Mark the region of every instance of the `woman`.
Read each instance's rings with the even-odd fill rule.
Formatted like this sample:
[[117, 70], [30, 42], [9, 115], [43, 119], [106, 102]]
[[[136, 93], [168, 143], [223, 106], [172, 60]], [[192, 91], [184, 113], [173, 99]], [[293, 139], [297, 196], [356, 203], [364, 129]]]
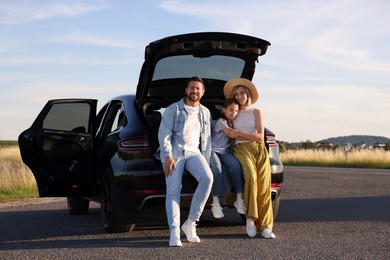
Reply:
[[240, 107], [239, 112], [233, 123], [233, 128], [226, 129], [225, 132], [229, 137], [236, 139], [234, 149], [234, 153], [241, 165], [244, 177], [244, 199], [247, 210], [246, 217], [246, 228], [247, 234], [251, 237], [255, 237], [258, 229], [264, 238], [276, 238], [272, 231], [273, 225], [273, 214], [271, 196], [271, 178], [270, 163], [267, 149], [264, 142], [264, 131], [263, 118], [261, 110], [251, 106], [258, 100], [258, 93], [253, 83], [247, 79], [241, 78], [233, 78], [226, 83], [224, 87], [224, 93], [226, 98], [235, 98], [238, 102]]

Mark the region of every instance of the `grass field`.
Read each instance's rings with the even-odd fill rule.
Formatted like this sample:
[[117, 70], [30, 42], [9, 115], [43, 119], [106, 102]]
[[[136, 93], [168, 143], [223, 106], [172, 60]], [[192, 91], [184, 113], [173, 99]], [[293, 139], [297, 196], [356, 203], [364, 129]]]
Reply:
[[[372, 168], [390, 169], [390, 151], [378, 150], [363, 150], [346, 153], [342, 151], [324, 150], [288, 150], [280, 154], [282, 161], [285, 166], [311, 166], [334, 167]], [[16, 142], [0, 143], [0, 202], [10, 201], [28, 198], [38, 197], [38, 193], [35, 179], [32, 173], [26, 165], [22, 162], [19, 150]]]
[[32, 173], [26, 165], [22, 162], [19, 151], [18, 146], [14, 145], [2, 145], [0, 148], [0, 202], [10, 201], [34, 197], [38, 197], [38, 193], [35, 179]]
[[376, 149], [372, 150], [357, 150], [347, 153], [342, 150], [288, 150], [285, 152], [280, 154], [283, 165], [300, 166], [311, 166], [334, 167], [366, 168], [371, 168], [390, 169], [390, 151], [385, 151], [381, 149]]

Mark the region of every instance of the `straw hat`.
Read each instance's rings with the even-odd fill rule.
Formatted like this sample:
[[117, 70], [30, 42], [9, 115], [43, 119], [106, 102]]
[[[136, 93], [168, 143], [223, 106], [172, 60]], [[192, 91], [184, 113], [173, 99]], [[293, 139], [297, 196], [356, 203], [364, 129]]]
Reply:
[[254, 104], [258, 99], [258, 94], [257, 90], [255, 86], [252, 82], [247, 79], [243, 78], [233, 78], [226, 82], [226, 83], [224, 86], [224, 92], [225, 98], [234, 98], [232, 91], [234, 87], [239, 86], [243, 86], [247, 88], [250, 92], [251, 94], [251, 103]]

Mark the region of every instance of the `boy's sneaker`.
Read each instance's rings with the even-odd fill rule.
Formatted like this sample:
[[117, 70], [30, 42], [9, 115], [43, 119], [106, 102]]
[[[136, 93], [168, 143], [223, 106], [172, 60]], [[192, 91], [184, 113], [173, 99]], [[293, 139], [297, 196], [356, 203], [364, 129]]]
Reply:
[[182, 243], [180, 239], [180, 231], [172, 230], [170, 234], [170, 237], [169, 246], [174, 247], [181, 247], [182, 245]]
[[221, 204], [211, 204], [211, 210], [214, 217], [215, 218], [222, 218], [224, 217], [223, 208], [219, 205]]
[[242, 199], [237, 199], [234, 203], [235, 208], [236, 208], [238, 213], [242, 214], [246, 214], [246, 208], [244, 202], [244, 200]]
[[257, 232], [255, 223], [254, 222], [252, 219], [247, 219], [246, 222], [246, 231], [249, 237], [255, 237]]
[[200, 242], [200, 240], [196, 233], [196, 224], [189, 224], [187, 219], [187, 221], [181, 226], [182, 231], [185, 233], [186, 237], [189, 242]]
[[262, 232], [262, 236], [267, 239], [271, 239], [275, 238], [275, 236], [271, 229], [267, 228], [265, 228]]

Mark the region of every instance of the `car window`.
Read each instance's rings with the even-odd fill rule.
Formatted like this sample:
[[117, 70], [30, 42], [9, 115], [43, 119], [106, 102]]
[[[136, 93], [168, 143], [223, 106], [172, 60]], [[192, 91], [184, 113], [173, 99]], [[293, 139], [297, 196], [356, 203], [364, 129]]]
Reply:
[[86, 133], [89, 128], [89, 117], [91, 108], [89, 104], [85, 103], [63, 103], [61, 104], [54, 104], [48, 113], [46, 117], [43, 122], [43, 128], [46, 129], [56, 130], [63, 131], [71, 131], [81, 133]]
[[118, 108], [122, 108], [120, 106], [116, 106], [117, 112], [116, 110], [114, 120], [111, 127], [111, 132], [115, 131], [116, 130], [125, 124], [125, 118], [124, 111], [122, 109], [118, 109]]
[[108, 134], [113, 132], [122, 126], [126, 125], [126, 119], [124, 109], [122, 102], [121, 102], [117, 100], [112, 100], [114, 101], [111, 101], [104, 114], [103, 120], [101, 124], [99, 132], [101, 132], [100, 134], [104, 136], [107, 136]]
[[181, 55], [179, 56], [175, 56], [164, 58], [157, 63], [155, 69], [153, 76], [153, 80], [157, 80], [173, 78], [189, 78], [195, 75], [202, 75], [202, 78], [208, 78], [222, 80], [227, 80], [236, 77], [240, 77], [245, 65], [244, 60], [235, 57], [214, 55], [214, 56], [198, 58], [191, 55]]

